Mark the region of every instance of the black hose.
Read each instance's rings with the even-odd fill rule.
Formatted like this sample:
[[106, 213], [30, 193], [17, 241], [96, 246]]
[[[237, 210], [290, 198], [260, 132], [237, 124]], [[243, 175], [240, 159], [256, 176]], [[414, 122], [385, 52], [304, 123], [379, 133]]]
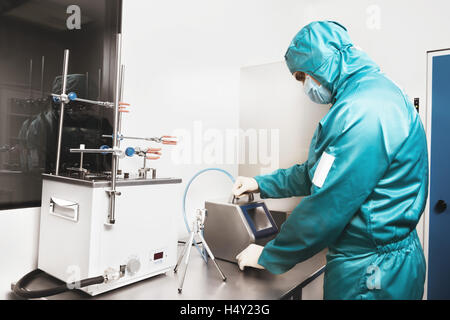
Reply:
[[36, 269], [23, 276], [13, 287], [13, 292], [20, 297], [30, 299], [50, 296], [58, 294], [72, 290], [77, 289], [91, 285], [104, 283], [105, 279], [103, 276], [94, 277], [81, 280], [78, 282], [74, 282], [70, 284], [63, 284], [55, 287], [42, 290], [35, 290], [31, 291], [24, 288], [35, 278], [39, 275], [44, 273], [42, 270]]

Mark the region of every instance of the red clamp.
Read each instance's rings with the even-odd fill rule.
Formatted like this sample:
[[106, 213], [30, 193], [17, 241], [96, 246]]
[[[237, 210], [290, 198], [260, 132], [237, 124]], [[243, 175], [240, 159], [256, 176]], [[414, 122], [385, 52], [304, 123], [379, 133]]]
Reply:
[[164, 135], [166, 136], [162, 136], [161, 139], [162, 144], [171, 145], [177, 145], [177, 137], [173, 136]]
[[119, 102], [119, 112], [124, 113], [129, 113], [129, 110], [126, 109], [128, 105], [129, 108], [130, 104], [123, 102]]
[[[150, 156], [146, 156], [146, 159], [151, 160], [158, 160], [162, 154], [161, 152], [161, 148], [148, 148], [146, 152], [146, 154], [151, 154]], [[155, 155], [157, 156], [152, 156]]]

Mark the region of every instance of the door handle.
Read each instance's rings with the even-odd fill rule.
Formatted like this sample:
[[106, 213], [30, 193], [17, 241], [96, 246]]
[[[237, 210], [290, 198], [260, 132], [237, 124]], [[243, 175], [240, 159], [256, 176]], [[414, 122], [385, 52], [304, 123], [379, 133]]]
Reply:
[[443, 200], [438, 200], [435, 206], [435, 211], [440, 214], [441, 213], [442, 213], [447, 210], [447, 205], [445, 201]]

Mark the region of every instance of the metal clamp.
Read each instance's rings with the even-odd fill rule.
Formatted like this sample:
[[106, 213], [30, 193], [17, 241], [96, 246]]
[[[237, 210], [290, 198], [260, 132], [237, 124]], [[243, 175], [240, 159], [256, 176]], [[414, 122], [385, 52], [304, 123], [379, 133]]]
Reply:
[[108, 195], [115, 194], [115, 195], [120, 196], [121, 194], [121, 192], [120, 191], [112, 190], [106, 190], [106, 193], [108, 193]]
[[85, 149], [71, 148], [70, 151], [72, 153], [85, 153], [104, 154], [108, 154], [110, 153], [114, 155], [115, 156], [123, 157], [125, 153], [124, 152], [123, 150], [116, 148], [95, 149]]
[[[167, 135], [160, 137], [141, 137], [125, 136], [122, 134], [118, 134], [116, 139], [122, 140], [126, 139], [131, 140], [139, 140], [152, 142], [159, 143], [167, 145], [177, 145], [177, 137], [173, 136], [169, 136]], [[113, 135], [102, 135], [102, 137], [107, 138], [113, 138]]]
[[54, 102], [59, 103], [63, 102], [63, 103], [67, 104], [72, 101], [74, 101], [92, 104], [102, 106], [108, 108], [114, 108], [114, 103], [112, 102], [98, 101], [80, 98], [79, 99], [77, 95], [75, 92], [71, 92], [68, 94], [51, 94], [52, 97]]

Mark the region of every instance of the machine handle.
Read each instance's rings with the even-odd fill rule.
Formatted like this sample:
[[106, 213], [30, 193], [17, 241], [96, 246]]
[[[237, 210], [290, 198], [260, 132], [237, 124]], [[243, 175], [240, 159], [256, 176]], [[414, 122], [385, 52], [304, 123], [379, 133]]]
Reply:
[[[243, 194], [248, 196], [248, 202], [253, 202], [254, 200], [254, 194], [251, 192], [247, 192], [249, 193], [245, 193]], [[233, 195], [231, 203], [233, 204], [237, 203], [235, 202], [240, 198]]]
[[79, 204], [75, 202], [65, 200], [52, 197], [50, 199], [50, 214], [66, 219], [76, 222], [77, 222], [78, 218]]

